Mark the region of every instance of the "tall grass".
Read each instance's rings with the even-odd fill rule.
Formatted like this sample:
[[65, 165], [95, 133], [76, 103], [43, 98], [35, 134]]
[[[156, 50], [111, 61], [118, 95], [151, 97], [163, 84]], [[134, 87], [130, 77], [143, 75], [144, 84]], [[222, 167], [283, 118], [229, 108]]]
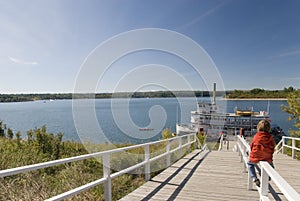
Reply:
[[[43, 200], [56, 195], [67, 191], [96, 180], [103, 177], [103, 168], [101, 158], [93, 158], [38, 170], [32, 171], [26, 173], [0, 178], [0, 200]], [[62, 141], [62, 136], [46, 132], [46, 127], [42, 127], [28, 132], [28, 138], [25, 140], [18, 138], [8, 138], [6, 134], [0, 137], [0, 170], [58, 159], [86, 154], [88, 153], [84, 145], [80, 143], [72, 141]], [[125, 174], [112, 180], [112, 199], [117, 200], [121, 198], [144, 183], [144, 166], [134, 171], [129, 174]], [[136, 149], [116, 154], [111, 154], [111, 173], [121, 170], [138, 163], [144, 160], [144, 148], [136, 148]], [[104, 190], [102, 184], [70, 198], [69, 200], [104, 200]], [[104, 144], [90, 144], [85, 145], [95, 152], [121, 147], [127, 146], [130, 144], [120, 144], [116, 145]], [[151, 164], [151, 175], [152, 177], [161, 171], [166, 167], [166, 158], [163, 158]], [[150, 146], [151, 158], [165, 152], [165, 142], [159, 144]], [[175, 162], [179, 157], [179, 150], [171, 155], [171, 162]], [[179, 142], [175, 140], [171, 142], [171, 148], [177, 146]], [[183, 154], [187, 153], [187, 148], [184, 148]]]
[[[0, 200], [42, 200], [67, 191], [98, 179], [103, 177], [103, 167], [101, 162], [95, 158], [85, 160], [47, 168], [7, 177], [0, 179]], [[7, 138], [6, 135], [0, 137], [0, 168], [1, 170], [53, 160], [80, 155], [88, 153], [83, 144], [72, 141], [62, 141], [52, 134], [46, 132], [46, 128], [33, 130], [29, 132], [30, 137], [26, 140]], [[126, 174], [112, 180], [112, 192], [113, 200], [117, 200], [139, 186], [144, 183], [144, 179], [143, 175], [133, 174]], [[70, 198], [70, 200], [104, 200], [103, 195], [103, 186], [100, 185], [85, 192]], [[102, 144], [96, 145], [98, 149], [105, 150], [111, 149], [113, 145]], [[118, 164], [119, 159], [116, 157], [112, 159], [112, 165], [119, 168], [123, 168]], [[131, 160], [123, 160], [122, 166], [130, 165]], [[122, 145], [116, 147], [127, 146], [127, 144]]]

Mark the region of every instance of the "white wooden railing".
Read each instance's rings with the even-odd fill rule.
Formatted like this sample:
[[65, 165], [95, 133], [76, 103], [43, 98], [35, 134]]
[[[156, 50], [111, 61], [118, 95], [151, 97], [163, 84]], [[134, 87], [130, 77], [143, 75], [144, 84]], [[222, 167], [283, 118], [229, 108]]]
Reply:
[[219, 146], [218, 151], [221, 151], [223, 149], [223, 145], [227, 145], [226, 146], [227, 151], [229, 148], [229, 139], [228, 141], [226, 137], [224, 137], [224, 134], [221, 134], [219, 141]]
[[[276, 170], [271, 167], [269, 163], [265, 161], [261, 161], [259, 164], [261, 171], [261, 188], [257, 187], [259, 192], [260, 198], [260, 200], [265, 201], [269, 201], [268, 195], [269, 183], [269, 176], [275, 184], [284, 195], [289, 201], [300, 201], [300, 197], [299, 193], [292, 188], [279, 174]], [[250, 152], [250, 146], [246, 141], [245, 139], [240, 136], [237, 136], [237, 144], [236, 149], [241, 157], [241, 162], [243, 162], [244, 170], [247, 171], [247, 164]], [[253, 181], [251, 180], [249, 172], [248, 173], [248, 188], [250, 191], [253, 187]]]
[[246, 141], [244, 138], [239, 135], [237, 135], [237, 143], [236, 152], [237, 150], [241, 159], [241, 162], [244, 162], [244, 170], [247, 170], [247, 166], [248, 158], [250, 151], [250, 146]]
[[[281, 151], [282, 151], [283, 154], [285, 154], [286, 148], [290, 148], [292, 151], [292, 155], [291, 155], [294, 160], [296, 157], [296, 151], [300, 151], [300, 148], [298, 147], [296, 147], [296, 141], [300, 141], [300, 138], [291, 137], [283, 136], [280, 142], [279, 142], [275, 148], [275, 149], [277, 153]], [[291, 140], [292, 141], [292, 145], [291, 146], [286, 144], [287, 140]]]
[[[111, 180], [114, 178], [130, 172], [136, 169], [144, 166], [145, 172], [145, 177], [146, 181], [150, 180], [150, 174], [151, 170], [150, 163], [155, 161], [163, 157], [166, 157], [166, 165], [168, 168], [171, 164], [171, 154], [179, 150], [179, 157], [181, 158], [183, 155], [183, 148], [187, 147], [188, 152], [190, 152], [192, 143], [196, 149], [196, 134], [189, 134], [168, 139], [147, 143], [130, 146], [106, 151], [94, 153], [52, 161], [36, 164], [26, 166], [3, 170], [0, 171], [0, 178], [27, 172], [29, 171], [36, 170], [59, 165], [72, 162], [83, 160], [95, 157], [102, 157], [103, 169], [103, 177], [97, 180], [63, 193], [46, 200], [48, 201], [61, 200], [91, 188], [97, 185], [102, 184], [104, 185], [104, 196], [106, 201], [110, 201], [112, 199], [111, 190]], [[110, 158], [111, 154], [117, 153], [134, 149], [144, 147], [144, 161], [134, 165], [127, 168], [111, 174], [110, 167]], [[157, 156], [150, 158], [150, 151], [149, 146], [151, 145], [162, 144], [165, 143], [165, 152]], [[178, 140], [178, 145], [171, 148], [171, 142]], [[183, 144], [186, 140], [187, 142]], [[185, 141], [183, 140], [185, 137]]]

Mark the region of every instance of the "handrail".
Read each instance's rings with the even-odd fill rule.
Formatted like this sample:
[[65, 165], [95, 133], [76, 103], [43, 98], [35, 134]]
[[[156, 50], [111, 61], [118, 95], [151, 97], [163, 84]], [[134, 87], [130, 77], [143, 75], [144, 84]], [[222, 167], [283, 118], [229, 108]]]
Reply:
[[224, 135], [221, 135], [219, 141], [219, 146], [218, 151], [221, 151], [222, 149], [222, 147]]
[[[258, 188], [260, 196], [260, 200], [269, 200], [268, 195], [269, 177], [271, 177], [273, 181], [279, 189], [285, 196], [288, 200], [293, 201], [299, 201], [300, 199], [300, 195], [282, 178], [276, 170], [272, 168], [268, 162], [262, 161], [258, 164], [260, 164], [261, 170], [261, 188]], [[245, 172], [247, 169], [247, 164], [250, 152], [251, 151], [250, 146], [246, 141], [245, 139], [240, 136], [237, 136], [237, 144], [236, 149], [241, 157], [241, 162], [245, 162], [243, 164]], [[251, 180], [250, 175], [248, 170], [248, 190], [251, 190], [253, 182]]]
[[241, 158], [241, 163], [243, 159], [246, 165], [248, 161], [248, 157], [250, 152], [250, 146], [243, 137], [242, 137], [238, 135], [237, 138], [237, 143], [240, 153], [242, 157]]
[[229, 139], [228, 141], [226, 137], [224, 137], [224, 133], [223, 135], [222, 133], [219, 139], [219, 146], [218, 151], [221, 151], [223, 148], [223, 142], [225, 145], [225, 142], [227, 146], [226, 147], [227, 151], [229, 148]]
[[[277, 154], [281, 151], [283, 146], [282, 147], [283, 141], [283, 137], [277, 144], [275, 147], [275, 153]], [[281, 145], [281, 146], [280, 147], [280, 145]]]
[[[145, 166], [145, 177], [146, 181], [150, 180], [150, 163], [159, 159], [166, 156], [166, 164], [168, 168], [171, 164], [171, 154], [177, 151], [180, 153], [180, 159], [183, 155], [182, 149], [187, 146], [190, 153], [190, 146], [194, 143], [196, 149], [196, 134], [188, 134], [164, 140], [135, 145], [121, 148], [88, 154], [73, 157], [51, 161], [30, 165], [3, 170], [0, 170], [0, 178], [36, 170], [68, 163], [87, 159], [101, 156], [103, 165], [103, 177], [97, 180], [76, 188], [61, 194], [48, 199], [46, 201], [51, 201], [64, 199], [77, 194], [93, 187], [100, 184], [104, 184], [104, 196], [106, 201], [110, 201], [112, 199], [111, 192], [111, 179], [122, 175], [136, 169]], [[110, 158], [111, 154], [125, 151], [134, 149], [144, 147], [144, 161], [114, 173], [110, 175]], [[158, 144], [165, 142], [166, 146], [165, 152], [157, 156], [150, 158], [150, 151], [149, 146]], [[171, 150], [170, 142], [178, 139], [178, 146]], [[182, 140], [183, 138], [187, 138], [187, 142], [183, 145]], [[202, 149], [206, 149], [205, 145]], [[190, 139], [193, 135], [193, 140]]]
[[[275, 148], [277, 154], [278, 153], [279, 153], [281, 149], [283, 155], [284, 153], [285, 155], [286, 148], [288, 148], [292, 149], [292, 154], [291, 156], [294, 160], [296, 157], [296, 151], [300, 151], [300, 148], [296, 147], [296, 141], [300, 141], [300, 138], [291, 137], [283, 136], [281, 140], [277, 145]], [[291, 146], [286, 144], [287, 139], [288, 139], [292, 141], [292, 145]], [[280, 146], [281, 144], [281, 148], [279, 148]]]
[[268, 195], [269, 177], [270, 177], [275, 184], [289, 201], [299, 201], [300, 199], [300, 194], [285, 181], [279, 174], [275, 169], [273, 169], [269, 163], [265, 161], [261, 161], [260, 163], [261, 171], [261, 188], [260, 192], [261, 200], [270, 200], [268, 199]]

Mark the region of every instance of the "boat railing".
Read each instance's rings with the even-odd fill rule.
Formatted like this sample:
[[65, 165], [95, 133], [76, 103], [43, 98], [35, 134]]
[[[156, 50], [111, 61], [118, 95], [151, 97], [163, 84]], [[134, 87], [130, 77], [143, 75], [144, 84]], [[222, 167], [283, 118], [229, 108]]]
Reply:
[[[77, 194], [98, 185], [103, 184], [104, 186], [104, 196], [106, 201], [112, 200], [112, 190], [111, 181], [112, 179], [142, 167], [144, 167], [145, 181], [151, 180], [150, 179], [151, 168], [150, 163], [154, 162], [164, 157], [166, 158], [166, 167], [169, 167], [171, 164], [171, 156], [174, 152], [179, 153], [179, 158], [182, 158], [184, 153], [183, 151], [187, 149], [187, 152], [190, 152], [193, 144], [196, 149], [197, 138], [196, 134], [188, 134], [164, 140], [130, 146], [111, 150], [88, 154], [67, 158], [46, 162], [30, 165], [3, 170], [0, 170], [0, 178], [6, 177], [27, 172], [42, 169], [59, 165], [92, 158], [98, 157], [102, 157], [103, 171], [103, 177], [99, 179], [89, 183], [66, 192], [55, 196], [51, 198], [47, 199], [47, 201], [61, 200]], [[131, 166], [125, 169], [115, 172], [111, 175], [111, 155], [113, 154], [131, 150], [138, 148], [144, 148], [144, 160], [141, 162]], [[150, 145], [157, 145], [159, 144], [164, 146], [164, 152], [159, 155], [151, 157], [150, 149]], [[175, 142], [173, 141], [178, 141], [175, 146], [171, 146], [171, 142]], [[202, 149], [206, 149], [205, 144]]]
[[[298, 192], [285, 181], [275, 169], [273, 169], [269, 163], [265, 161], [261, 161], [259, 164], [261, 171], [261, 187], [257, 187], [260, 196], [260, 200], [266, 201], [270, 200], [268, 197], [269, 177], [271, 178], [273, 182], [283, 194], [289, 201], [298, 201], [300, 200], [300, 196]], [[247, 164], [250, 152], [250, 146], [243, 137], [239, 136], [237, 136], [237, 144], [235, 148], [238, 152], [241, 157], [241, 162], [243, 162], [244, 172], [248, 171], [248, 190], [252, 190], [253, 188], [253, 183], [250, 177], [249, 171], [247, 169]]]
[[300, 151], [300, 147], [298, 146], [297, 148], [297, 143], [295, 142], [299, 141], [300, 143], [300, 138], [290, 137], [286, 136], [282, 136], [282, 138], [280, 142], [279, 142], [275, 148], [276, 152], [277, 153], [282, 152], [282, 154], [286, 154], [287, 147], [289, 149], [291, 149], [291, 156], [294, 160], [296, 158], [297, 150], [298, 152]]

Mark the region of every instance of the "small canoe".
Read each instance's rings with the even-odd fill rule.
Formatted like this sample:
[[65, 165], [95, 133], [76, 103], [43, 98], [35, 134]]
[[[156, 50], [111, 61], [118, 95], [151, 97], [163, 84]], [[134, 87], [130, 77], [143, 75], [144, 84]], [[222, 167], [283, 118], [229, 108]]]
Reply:
[[151, 131], [155, 129], [149, 128], [139, 128], [140, 131]]

